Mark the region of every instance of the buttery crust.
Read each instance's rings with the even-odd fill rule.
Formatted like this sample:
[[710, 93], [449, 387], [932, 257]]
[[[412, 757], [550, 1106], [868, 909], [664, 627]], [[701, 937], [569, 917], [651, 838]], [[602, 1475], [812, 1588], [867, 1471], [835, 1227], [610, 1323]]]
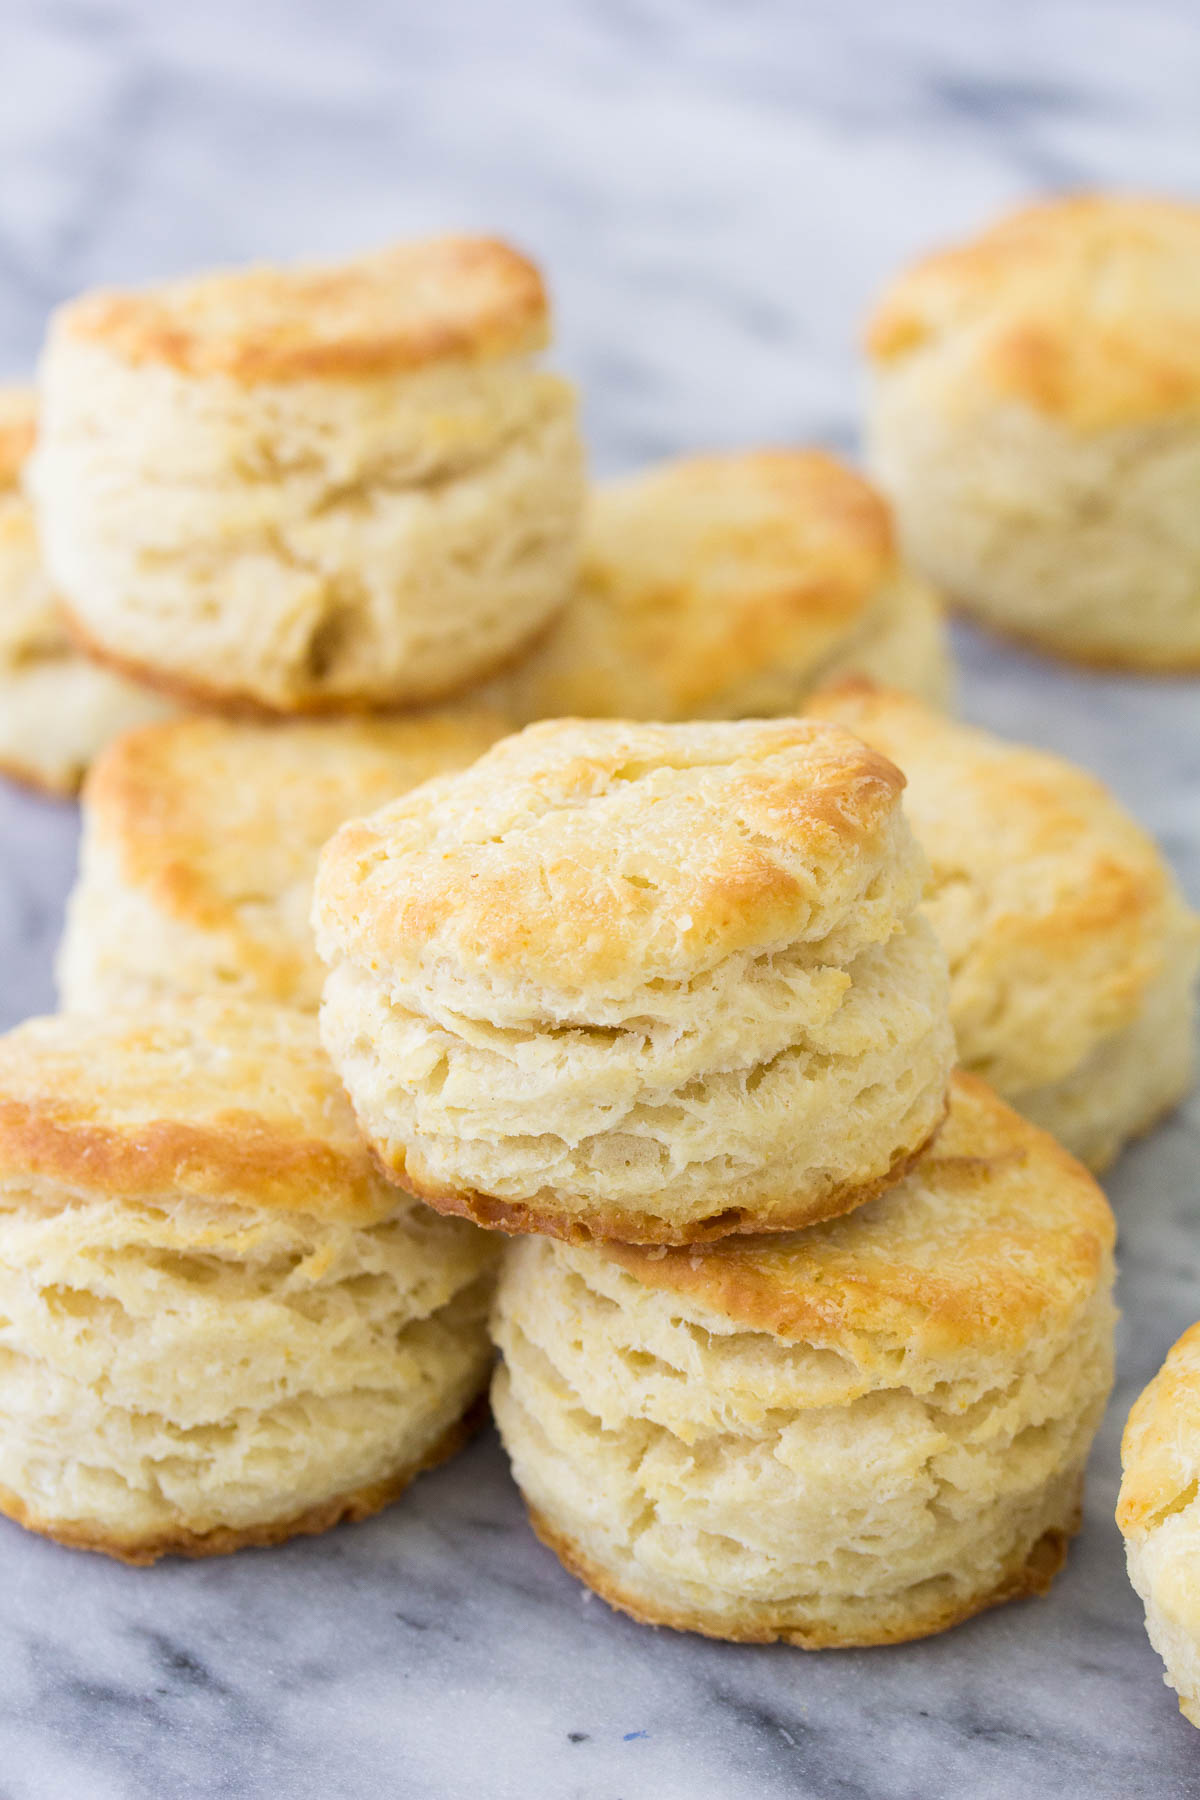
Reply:
[[385, 1218], [394, 1205], [392, 1190], [377, 1175], [339, 1083], [321, 1051], [312, 1018], [280, 1007], [237, 1005], [193, 999], [124, 1017], [64, 1015], [28, 1021], [0, 1039], [0, 1175], [60, 1183], [84, 1197], [133, 1199], [171, 1193], [219, 1195], [228, 1202], [371, 1222]]
[[434, 956], [571, 994], [689, 973], [750, 947], [817, 935], [832, 893], [868, 860], [889, 858], [904, 781], [893, 765], [838, 728], [806, 720], [663, 726], [555, 719], [503, 740], [466, 772], [424, 786], [367, 819], [345, 825], [323, 852], [314, 917], [327, 961], [335, 949], [357, 960], [401, 971]]
[[0, 1512], [24, 1527], [67, 1548], [99, 1552], [130, 1566], [148, 1566], [168, 1555], [197, 1559], [226, 1554], [246, 1548], [268, 1548], [299, 1536], [318, 1535], [340, 1524], [361, 1522], [394, 1502], [416, 1477], [450, 1459], [473, 1437], [489, 1416], [485, 1396], [482, 1392], [463, 1415], [420, 1458], [383, 1480], [306, 1510], [300, 1515], [241, 1530], [221, 1526], [200, 1534], [183, 1529], [138, 1541], [120, 1539], [82, 1525], [59, 1523], [37, 1514], [9, 1490], [0, 1487]]
[[[234, 966], [255, 994], [289, 1004], [316, 1004], [321, 976], [307, 927], [306, 902], [320, 846], [349, 815], [370, 811], [402, 791], [479, 756], [506, 729], [499, 716], [465, 709], [311, 722], [237, 723], [209, 716], [188, 716], [125, 734], [98, 759], [87, 780], [84, 870], [71, 909], [63, 962], [68, 1004], [95, 1010], [96, 988], [114, 975], [189, 991], [217, 988], [217, 967]], [[150, 906], [157, 921], [189, 930], [190, 958], [173, 935], [166, 948], [130, 947], [105, 926], [103, 907], [127, 893]], [[94, 863], [110, 864], [116, 893]]]
[[817, 1628], [801, 1630], [753, 1625], [716, 1628], [705, 1615], [665, 1609], [653, 1609], [557, 1529], [530, 1503], [525, 1504], [531, 1526], [540, 1541], [556, 1555], [565, 1568], [614, 1608], [639, 1623], [698, 1634], [730, 1642], [759, 1644], [782, 1642], [799, 1649], [864, 1648], [911, 1641], [947, 1630], [986, 1610], [1013, 1600], [1047, 1593], [1065, 1560], [1069, 1543], [1082, 1524], [1082, 1481], [1068, 1521], [1043, 1533], [1023, 1561], [1011, 1568], [994, 1588], [958, 1605], [944, 1605], [916, 1613], [901, 1628], [873, 1633], [843, 1633]]
[[851, 469], [818, 450], [777, 450], [680, 458], [596, 488], [591, 496], [578, 587], [559, 621], [512, 674], [510, 705], [522, 720], [567, 715], [660, 718], [754, 715], [767, 678], [798, 691], [853, 635], [899, 566], [890, 514], [882, 497]]
[[[743, 1208], [730, 1208], [710, 1217], [674, 1224], [652, 1214], [633, 1211], [623, 1206], [593, 1207], [572, 1196], [577, 1211], [553, 1210], [545, 1199], [539, 1204], [522, 1204], [474, 1192], [454, 1192], [424, 1186], [407, 1171], [392, 1170], [378, 1152], [372, 1152], [381, 1174], [444, 1215], [463, 1217], [484, 1228], [510, 1235], [541, 1235], [574, 1244], [598, 1243], [613, 1249], [629, 1244], [652, 1246], [702, 1246], [768, 1230], [762, 1214]], [[916, 1148], [897, 1153], [885, 1174], [869, 1184], [834, 1189], [810, 1197], [793, 1213], [772, 1214], [769, 1229], [787, 1233], [849, 1213], [893, 1187], [917, 1164], [937, 1137], [946, 1114]]]
[[1017, 401], [1084, 434], [1200, 410], [1200, 206], [1136, 195], [1081, 194], [1051, 200], [1007, 216], [970, 243], [927, 257], [896, 279], [878, 304], [867, 330], [868, 353], [885, 368], [911, 356], [953, 350], [962, 357], [959, 383], [977, 382], [985, 393]]
[[449, 236], [399, 245], [337, 265], [260, 266], [221, 272], [140, 291], [96, 291], [61, 308], [51, 332], [101, 346], [132, 366], [157, 364], [189, 377], [226, 377], [243, 385], [331, 378], [363, 378], [416, 369], [451, 359], [475, 361], [535, 351], [548, 341], [548, 308], [541, 277], [528, 259], [495, 238]]
[[[1051, 1138], [1014, 1112], [979, 1079], [957, 1071], [951, 1081], [950, 1113], [933, 1147], [901, 1187], [845, 1218], [791, 1237], [725, 1242], [708, 1254], [607, 1243], [602, 1252], [648, 1288], [677, 1293], [723, 1319], [786, 1341], [812, 1341], [828, 1348], [852, 1341], [859, 1363], [885, 1365], [892, 1350], [914, 1346], [940, 1355], [975, 1342], [985, 1321], [989, 1343], [1021, 1345], [1038, 1323], [1077, 1310], [1081, 1296], [1093, 1292], [1116, 1236], [1112, 1212], [1094, 1179]], [[941, 1198], [926, 1220], [912, 1198], [925, 1189]], [[944, 1207], [953, 1196], [953, 1231], [948, 1233]]]

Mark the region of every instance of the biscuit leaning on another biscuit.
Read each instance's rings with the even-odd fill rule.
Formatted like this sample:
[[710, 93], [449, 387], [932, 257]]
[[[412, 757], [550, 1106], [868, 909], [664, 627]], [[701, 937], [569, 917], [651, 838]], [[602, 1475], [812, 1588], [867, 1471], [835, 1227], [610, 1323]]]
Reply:
[[1077, 661], [1149, 670], [1200, 669], [1200, 294], [1200, 206], [1158, 199], [1096, 195], [1055, 199], [1008, 216], [971, 242], [921, 261], [894, 281], [877, 306], [867, 339], [876, 381], [868, 422], [868, 463], [895, 505], [904, 551], [949, 597], [992, 626]]
[[745, 1642], [781, 1640], [806, 1648], [894, 1643], [942, 1630], [993, 1604], [1048, 1587], [1078, 1526], [1084, 1465], [1112, 1380], [1114, 1221], [1102, 1194], [1081, 1166], [972, 1077], [956, 1076], [943, 1133], [903, 1182], [852, 1215], [788, 1237], [724, 1243], [696, 1253], [525, 1240], [506, 1253], [492, 1324], [504, 1361], [493, 1383], [493, 1408], [536, 1531], [574, 1573], [633, 1618]]
[[887, 505], [856, 472], [817, 450], [775, 450], [679, 458], [594, 488], [588, 510], [580, 575], [573, 597], [532, 650], [498, 678], [487, 697], [520, 723], [560, 715], [668, 720], [781, 715], [796, 712], [816, 685], [848, 671], [875, 674], [941, 705], [950, 687], [950, 660], [939, 601], [927, 583], [900, 566]]
[[381, 804], [432, 776], [466, 766], [504, 732], [503, 721], [481, 709], [450, 709], [401, 717], [262, 724], [193, 716], [128, 734], [98, 761], [86, 785], [80, 875], [71, 897], [57, 971], [61, 1005], [74, 1011], [125, 1008], [186, 993], [222, 993], [316, 1009], [324, 973], [313, 944], [309, 915], [318, 852], [344, 819]]
[[1062, 759], [946, 719], [903, 694], [853, 681], [814, 697], [811, 713], [844, 725], [897, 764], [906, 775], [905, 810], [931, 867], [925, 907], [950, 963], [950, 1010], [961, 1062], [1095, 1169], [1106, 1167], [1125, 1142], [1148, 1128], [1186, 1093], [1193, 1079], [1196, 971], [1200, 956], [1200, 927], [1157, 846], [1095, 778]]
[[92, 758], [121, 731], [166, 715], [173, 710], [160, 696], [89, 660], [72, 644], [42, 565], [31, 509], [21, 490], [22, 472], [32, 450], [36, 429], [36, 400], [31, 387], [0, 388], [0, 771], [37, 789], [67, 798], [75, 793]]
[[1132, 1407], [1122, 1441], [1123, 1478], [1115, 1518], [1125, 1538], [1129, 1577], [1145, 1607], [1147, 1634], [1165, 1664], [1164, 1681], [1178, 1693], [1181, 1713], [1194, 1725], [1200, 1726], [1200, 1446], [1200, 1324], [1188, 1329], [1170, 1350], [1162, 1367]]
[[144, 1563], [164, 1554], [207, 1555], [315, 1531], [375, 1512], [464, 1439], [464, 1417], [486, 1380], [491, 1357], [484, 1323], [496, 1246], [470, 1225], [438, 1218], [376, 1175], [310, 1019], [294, 1012], [191, 1000], [180, 1008], [100, 1018], [62, 1017], [30, 1021], [0, 1040], [0, 1511], [61, 1542]]
[[570, 386], [534, 365], [550, 334], [546, 296], [536, 268], [496, 240], [452, 237], [406, 244], [338, 266], [233, 270], [132, 293], [92, 292], [62, 308], [52, 322], [41, 370], [41, 435], [30, 478], [47, 565], [78, 629], [99, 654], [188, 698], [286, 712], [422, 704], [489, 675], [549, 621], [574, 581], [583, 490], [582, 459]]
[[322, 854], [314, 911], [318, 951], [331, 966], [321, 1013], [323, 1038], [383, 1166], [435, 1206], [505, 1230], [676, 1243], [797, 1225], [851, 1209], [896, 1178], [941, 1122], [952, 1052], [944, 955], [917, 910], [925, 867], [900, 810], [901, 775], [840, 728], [812, 721], [660, 725], [562, 720], [532, 726], [496, 746], [464, 773], [439, 779], [339, 831]]

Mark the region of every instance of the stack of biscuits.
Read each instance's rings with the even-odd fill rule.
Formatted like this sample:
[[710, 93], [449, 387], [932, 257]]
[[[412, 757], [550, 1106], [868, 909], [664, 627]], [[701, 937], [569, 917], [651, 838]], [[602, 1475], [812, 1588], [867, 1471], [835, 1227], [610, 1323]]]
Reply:
[[439, 778], [340, 830], [322, 854], [313, 919], [328, 964], [321, 1033], [381, 1168], [438, 1210], [521, 1236], [503, 1264], [492, 1327], [502, 1354], [492, 1405], [535, 1529], [586, 1582], [633, 1617], [726, 1638], [817, 1646], [883, 1643], [923, 1635], [1051, 1580], [1078, 1519], [1083, 1464], [1111, 1383], [1112, 1215], [1085, 1169], [973, 1078], [955, 1076], [946, 957], [921, 903], [925, 862], [901, 810], [902, 775], [860, 739], [823, 720], [662, 725], [557, 720], [504, 739], [464, 772]]
[[[1188, 1088], [1200, 932], [1155, 844], [1081, 769], [947, 719], [952, 675], [934, 574], [986, 614], [1020, 584], [1023, 502], [1000, 557], [949, 484], [953, 557], [925, 527], [933, 390], [951, 424], [989, 363], [975, 339], [1027, 275], [973, 298], [971, 262], [911, 278], [880, 309], [876, 460], [898, 512], [858, 473], [813, 448], [695, 455], [588, 489], [570, 385], [538, 367], [550, 320], [537, 269], [493, 239], [412, 243], [335, 268], [254, 269], [73, 301], [52, 321], [36, 396], [14, 392], [0, 412], [0, 764], [57, 793], [85, 781], [80, 869], [57, 966], [61, 1009], [0, 1041], [0, 1510], [49, 1536], [135, 1562], [274, 1542], [372, 1513], [465, 1440], [487, 1392], [536, 1532], [583, 1581], [637, 1619], [725, 1638], [811, 1647], [899, 1642], [1049, 1585], [1079, 1520], [1083, 1467], [1112, 1382], [1114, 1220], [1093, 1176]], [[1125, 219], [1065, 210], [988, 252], [1061, 271]]]

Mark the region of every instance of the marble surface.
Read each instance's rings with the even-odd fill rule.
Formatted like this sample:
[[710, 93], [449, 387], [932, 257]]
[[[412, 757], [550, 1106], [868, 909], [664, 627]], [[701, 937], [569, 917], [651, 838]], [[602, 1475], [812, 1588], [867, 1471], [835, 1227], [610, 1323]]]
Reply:
[[[809, 438], [852, 449], [858, 381], [854, 332], [873, 285], [895, 262], [1031, 190], [1117, 181], [1200, 192], [1200, 15], [1185, 1], [875, 6], [868, 0], [702, 4], [680, 0], [389, 5], [386, 0], [207, 0], [204, 6], [5, 0], [0, 6], [0, 370], [20, 374], [35, 356], [46, 308], [78, 287], [258, 255], [331, 252], [458, 223], [508, 232], [547, 263], [557, 295], [563, 363], [585, 383], [596, 464], [614, 469], [683, 447]], [[1110, 1180], [1122, 1236], [1121, 1378], [1092, 1469], [1086, 1527], [1051, 1598], [1005, 1609], [922, 1645], [860, 1654], [740, 1649], [634, 1627], [582, 1592], [530, 1538], [496, 1443], [487, 1437], [381, 1519], [316, 1541], [213, 1563], [129, 1571], [0, 1526], [0, 1800], [113, 1800], [207, 1796], [716, 1800], [747, 1794], [835, 1800], [1014, 1800], [1031, 1794], [1120, 1800], [1200, 1794], [1200, 1738], [1180, 1720], [1146, 1642], [1112, 1522], [1120, 1420], [1171, 1340], [1200, 1314], [1200, 1108], [1193, 1106], [1127, 1155]], [[1156, 831], [1200, 901], [1200, 685], [1084, 677], [993, 646], [961, 630], [964, 710], [986, 723], [1065, 751], [1100, 771]], [[51, 1004], [50, 962], [75, 850], [74, 810], [0, 794], [0, 1024]]]

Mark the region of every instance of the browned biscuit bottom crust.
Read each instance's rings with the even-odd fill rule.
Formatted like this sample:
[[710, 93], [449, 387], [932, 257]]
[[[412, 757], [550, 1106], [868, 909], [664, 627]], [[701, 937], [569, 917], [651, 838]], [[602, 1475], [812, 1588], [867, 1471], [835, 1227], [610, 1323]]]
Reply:
[[1120, 673], [1154, 677], [1183, 678], [1200, 673], [1200, 649], [1171, 656], [1148, 656], [1140, 658], [1130, 654], [1072, 649], [1030, 631], [996, 621], [975, 611], [970, 603], [956, 593], [942, 596], [950, 609], [999, 642], [1052, 657], [1064, 663], [1101, 673]]
[[482, 1426], [489, 1416], [485, 1389], [472, 1402], [467, 1411], [417, 1461], [381, 1481], [330, 1500], [291, 1517], [243, 1529], [220, 1527], [198, 1534], [182, 1528], [137, 1541], [120, 1541], [84, 1524], [58, 1523], [34, 1514], [15, 1494], [0, 1486], [0, 1512], [22, 1526], [69, 1548], [101, 1552], [129, 1566], [147, 1566], [168, 1555], [194, 1559], [227, 1554], [244, 1548], [271, 1547], [298, 1536], [318, 1535], [341, 1523], [355, 1523], [368, 1518], [394, 1501], [418, 1475], [450, 1459]]
[[21, 788], [34, 797], [72, 803], [78, 796], [82, 783], [82, 775], [74, 777], [64, 782], [56, 782], [29, 766], [0, 758], [0, 777]]
[[453, 1192], [427, 1187], [406, 1170], [392, 1167], [372, 1148], [373, 1159], [384, 1176], [440, 1213], [464, 1217], [482, 1227], [512, 1235], [537, 1234], [573, 1244], [612, 1242], [634, 1245], [695, 1246], [716, 1243], [733, 1236], [778, 1234], [801, 1229], [851, 1212], [894, 1186], [910, 1171], [932, 1145], [946, 1118], [948, 1100], [935, 1127], [916, 1148], [897, 1152], [885, 1173], [863, 1186], [833, 1190], [802, 1203], [792, 1212], [767, 1218], [746, 1207], [729, 1208], [716, 1215], [676, 1225], [650, 1214], [631, 1212], [620, 1207], [583, 1207], [577, 1212], [547, 1210], [547, 1202], [511, 1202], [473, 1191]]
[[64, 601], [58, 600], [60, 615], [76, 648], [94, 662], [193, 711], [211, 712], [235, 721], [264, 722], [301, 718], [418, 713], [471, 695], [476, 686], [494, 679], [527, 654], [530, 640], [504, 652], [499, 658], [472, 672], [466, 680], [422, 694], [419, 698], [390, 700], [340, 695], [314, 696], [285, 705], [274, 705], [241, 690], [217, 689], [127, 657], [96, 640]]
[[1048, 1528], [1034, 1544], [1023, 1561], [1008, 1570], [995, 1588], [959, 1603], [943, 1603], [894, 1628], [843, 1634], [823, 1624], [810, 1627], [753, 1625], [744, 1628], [716, 1625], [703, 1614], [649, 1610], [646, 1603], [583, 1553], [526, 1501], [529, 1522], [540, 1541], [556, 1555], [565, 1568], [615, 1609], [642, 1624], [690, 1632], [729, 1642], [757, 1644], [781, 1642], [802, 1650], [868, 1648], [913, 1641], [945, 1631], [986, 1610], [1019, 1598], [1045, 1594], [1065, 1562], [1069, 1541], [1081, 1528], [1083, 1483], [1081, 1477], [1068, 1520], [1062, 1525]]

